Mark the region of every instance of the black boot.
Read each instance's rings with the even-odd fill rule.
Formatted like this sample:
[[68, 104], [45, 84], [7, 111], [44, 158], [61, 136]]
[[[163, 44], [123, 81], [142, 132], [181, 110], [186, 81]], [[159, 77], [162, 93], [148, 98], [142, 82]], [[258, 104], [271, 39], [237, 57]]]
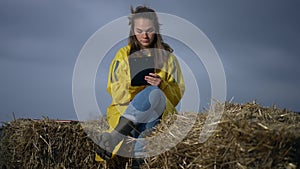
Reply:
[[118, 143], [124, 139], [135, 127], [133, 122], [121, 116], [119, 120], [119, 122], [115, 129], [110, 133], [106, 132], [100, 135], [99, 138], [99, 146], [97, 150], [96, 148], [96, 152], [102, 159], [107, 160], [111, 158], [112, 156], [112, 152]]
[[132, 169], [140, 169], [141, 167], [145, 162], [143, 158], [134, 158], [132, 161]]

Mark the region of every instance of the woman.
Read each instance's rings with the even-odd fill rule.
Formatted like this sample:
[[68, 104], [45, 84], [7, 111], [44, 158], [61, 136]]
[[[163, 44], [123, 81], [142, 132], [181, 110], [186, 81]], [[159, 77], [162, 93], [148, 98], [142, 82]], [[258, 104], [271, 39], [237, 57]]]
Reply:
[[[96, 151], [98, 155], [104, 159], [110, 159], [114, 148], [127, 136], [131, 136], [137, 138], [147, 135], [152, 128], [159, 123], [160, 119], [170, 113], [176, 113], [175, 107], [179, 102], [182, 97], [184, 90], [184, 82], [178, 61], [172, 53], [172, 49], [168, 44], [164, 43], [160, 31], [160, 25], [156, 14], [154, 10], [144, 6], [139, 6], [134, 10], [131, 6], [131, 11], [132, 15], [129, 17], [130, 33], [128, 45], [120, 49], [117, 53], [111, 64], [108, 79], [107, 90], [112, 98], [112, 103], [107, 109], [107, 119], [112, 131], [103, 133], [100, 137], [100, 147]], [[154, 63], [155, 71], [145, 76], [144, 79], [147, 83], [146, 85], [135, 86], [131, 85], [130, 65], [129, 62], [130, 58], [143, 56], [150, 57], [154, 57]], [[143, 149], [144, 143], [136, 143], [134, 147], [133, 157], [145, 157]]]

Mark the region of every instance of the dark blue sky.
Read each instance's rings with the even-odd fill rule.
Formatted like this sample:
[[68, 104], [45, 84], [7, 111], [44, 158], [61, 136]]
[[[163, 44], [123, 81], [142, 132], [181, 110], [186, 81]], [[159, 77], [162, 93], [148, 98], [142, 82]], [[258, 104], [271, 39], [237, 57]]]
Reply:
[[[90, 36], [104, 25], [120, 17], [128, 15], [130, 5], [136, 6], [145, 3], [159, 12], [176, 15], [187, 20], [204, 32], [214, 45], [224, 65], [227, 83], [227, 101], [234, 97], [233, 102], [243, 103], [255, 100], [265, 106], [277, 105], [278, 107], [296, 111], [300, 111], [300, 65], [300, 10], [300, 1], [296, 0], [253, 0], [243, 1], [237, 0], [215, 1], [194, 0], [184, 1], [180, 0], [152, 1], [123, 0], [109, 1], [93, 0], [89, 1], [77, 0], [28, 0], [24, 1], [10, 0], [0, 0], [0, 121], [11, 121], [13, 111], [17, 118], [40, 118], [44, 116], [56, 119], [77, 119], [74, 109], [72, 97], [72, 76], [75, 63], [81, 49]], [[109, 97], [105, 92], [107, 65], [113, 55], [113, 51], [101, 68], [106, 76], [100, 75], [97, 83], [101, 89], [96, 89], [96, 94], [102, 110], [109, 102]], [[206, 106], [209, 100], [204, 94], [201, 105]]]

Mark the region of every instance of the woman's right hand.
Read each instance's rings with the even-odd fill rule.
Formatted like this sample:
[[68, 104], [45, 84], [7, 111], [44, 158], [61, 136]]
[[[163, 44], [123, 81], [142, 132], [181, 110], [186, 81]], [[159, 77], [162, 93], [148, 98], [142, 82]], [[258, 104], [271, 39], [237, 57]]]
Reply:
[[162, 80], [157, 74], [153, 73], [149, 73], [149, 76], [145, 76], [145, 80], [148, 81], [146, 82], [154, 86], [159, 86]]

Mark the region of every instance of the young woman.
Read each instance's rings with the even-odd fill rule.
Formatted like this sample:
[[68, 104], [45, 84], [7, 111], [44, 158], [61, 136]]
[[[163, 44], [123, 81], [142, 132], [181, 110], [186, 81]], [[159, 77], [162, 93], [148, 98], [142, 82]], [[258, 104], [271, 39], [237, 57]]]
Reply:
[[[154, 126], [158, 124], [161, 118], [170, 113], [176, 113], [175, 107], [181, 99], [184, 92], [184, 83], [180, 67], [177, 59], [172, 53], [172, 48], [164, 42], [160, 33], [160, 25], [156, 14], [154, 10], [144, 6], [139, 6], [134, 10], [131, 6], [131, 15], [129, 18], [130, 32], [128, 45], [120, 49], [117, 53], [111, 64], [108, 79], [107, 90], [112, 98], [112, 103], [107, 109], [107, 119], [110, 126], [114, 130], [101, 134], [100, 139], [100, 144], [97, 154], [104, 159], [110, 159], [112, 156], [112, 152], [118, 143], [119, 143], [127, 136], [138, 138], [149, 134], [149, 132]], [[131, 85], [130, 58], [140, 57], [142, 56], [154, 58], [154, 63], [155, 71], [143, 77], [147, 84], [136, 86]], [[133, 157], [145, 157], [144, 143], [135, 143], [133, 150]]]

